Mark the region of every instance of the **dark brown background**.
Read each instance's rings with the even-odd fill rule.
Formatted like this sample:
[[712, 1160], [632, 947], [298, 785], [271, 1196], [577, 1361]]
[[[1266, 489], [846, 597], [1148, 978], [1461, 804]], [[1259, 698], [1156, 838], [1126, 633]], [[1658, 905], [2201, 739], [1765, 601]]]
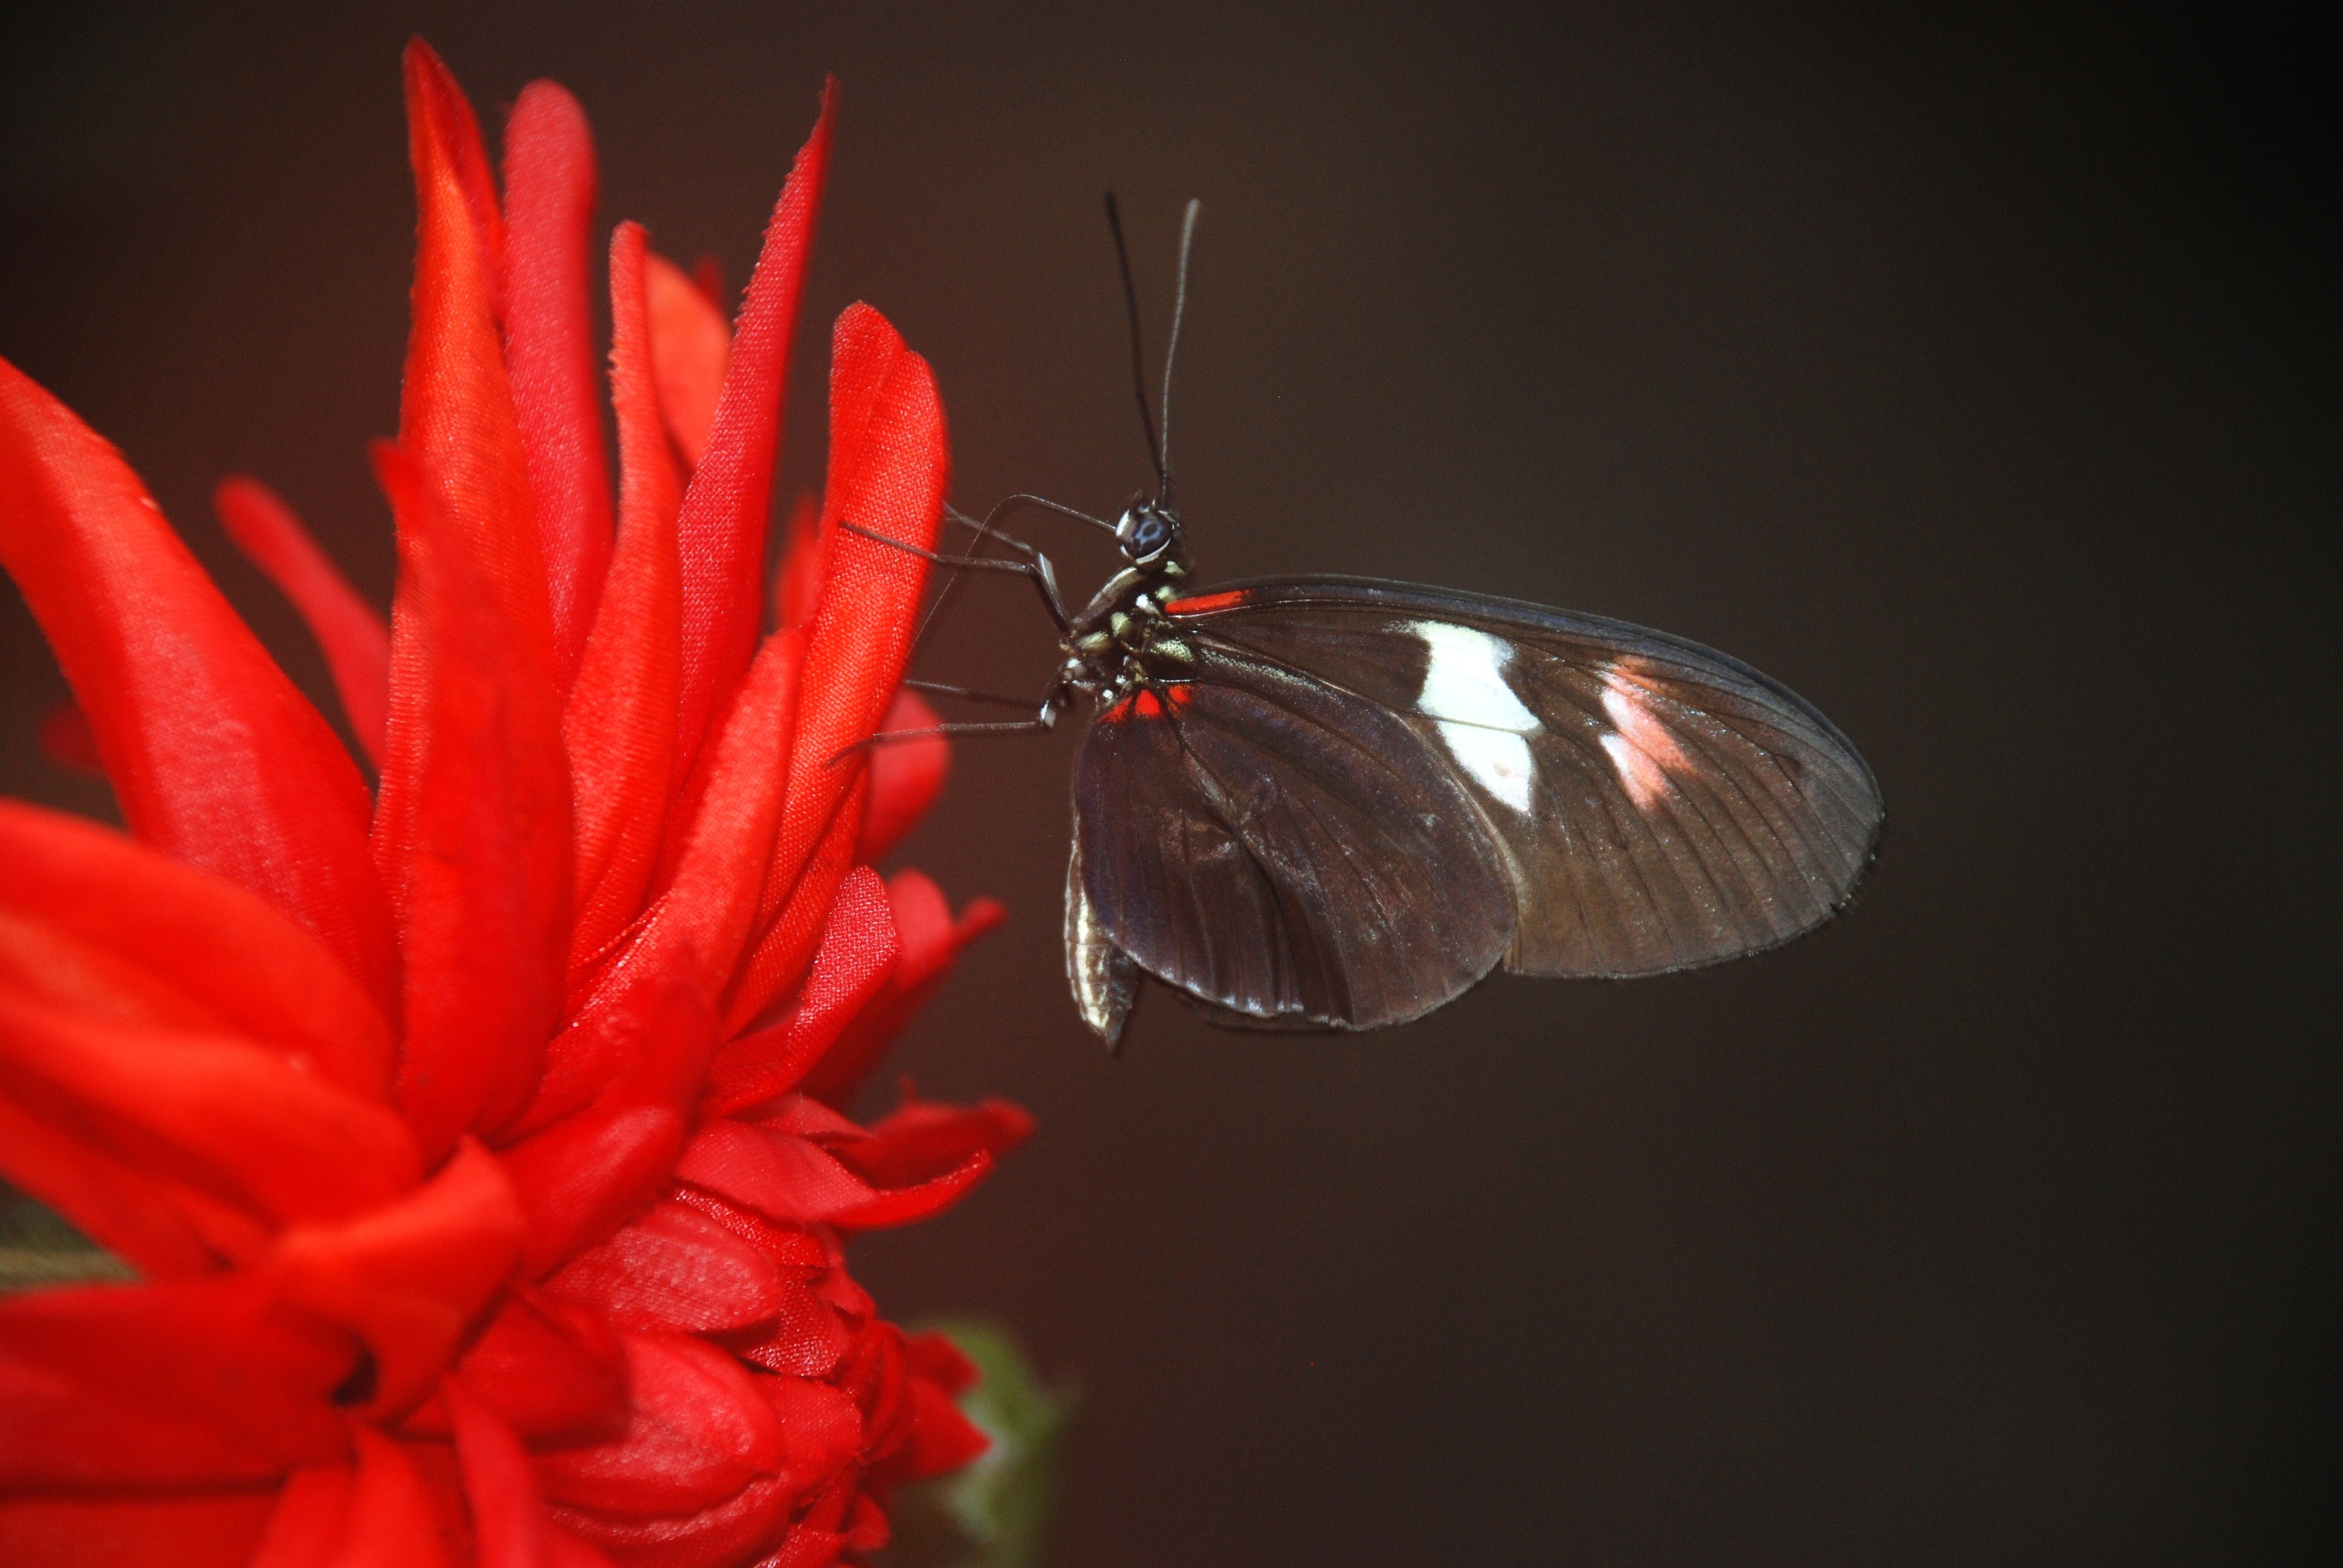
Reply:
[[[2268, 23], [2174, 15], [2105, 27], [2009, 17], [1631, 7], [1527, 20], [1452, 3], [1408, 11], [831, 5], [673, 7], [70, 10], [6, 24], [0, 348], [116, 440], [298, 678], [322, 692], [321, 664], [285, 609], [219, 544], [205, 497], [231, 467], [278, 483], [379, 599], [392, 555], [359, 444], [393, 427], [411, 236], [396, 56], [410, 30], [433, 38], [493, 123], [527, 79], [552, 74], [578, 93], [603, 139], [605, 216], [639, 216], [671, 256], [719, 253], [738, 283], [827, 67], [846, 93], [789, 436], [794, 486], [819, 474], [825, 323], [851, 297], [876, 302], [936, 364], [953, 418], [963, 502], [1023, 487], [1110, 509], [1143, 474], [1098, 192], [1123, 193], [1159, 350], [1178, 201], [1206, 199], [1178, 427], [1182, 499], [1208, 575], [1338, 568], [1513, 594], [1651, 622], [1738, 652], [1817, 700], [1868, 753], [1891, 806], [1885, 852], [1850, 919], [1786, 952], [1715, 973], [1635, 987], [1494, 981], [1424, 1025], [1361, 1040], [1227, 1036], [1157, 1004], [1121, 1063], [1102, 1060], [1065, 1000], [1057, 943], [1068, 742], [962, 749], [954, 789], [909, 853], [956, 894], [1004, 897], [1015, 923], [974, 955], [902, 1055], [928, 1091], [1023, 1100], [1041, 1136], [948, 1221], [866, 1243], [860, 1266], [894, 1313], [972, 1309], [1015, 1323], [1042, 1366], [1083, 1388], [1061, 1563], [2210, 1561], [2277, 1553], [2334, 1482], [2335, 771], [2336, 215], [2310, 42]], [[26, 739], [61, 684], [14, 596], [0, 606], [5, 790], [103, 811], [104, 791], [50, 769]], [[1008, 592], [972, 600], [929, 673], [1031, 684], [1051, 661], [1041, 617]], [[1064, 540], [1070, 578], [1102, 563]]]

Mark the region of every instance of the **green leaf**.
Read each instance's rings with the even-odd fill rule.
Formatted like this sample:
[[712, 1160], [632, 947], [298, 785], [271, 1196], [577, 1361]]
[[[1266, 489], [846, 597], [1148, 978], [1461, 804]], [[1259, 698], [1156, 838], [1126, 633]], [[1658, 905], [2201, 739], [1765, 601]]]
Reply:
[[1054, 1518], [1063, 1443], [1076, 1401], [1071, 1390], [1043, 1387], [1007, 1331], [986, 1323], [958, 1320], [922, 1323], [919, 1328], [945, 1334], [980, 1370], [980, 1381], [959, 1401], [962, 1412], [990, 1439], [991, 1448], [960, 1473], [902, 1489], [896, 1500], [890, 1568], [1041, 1568]]

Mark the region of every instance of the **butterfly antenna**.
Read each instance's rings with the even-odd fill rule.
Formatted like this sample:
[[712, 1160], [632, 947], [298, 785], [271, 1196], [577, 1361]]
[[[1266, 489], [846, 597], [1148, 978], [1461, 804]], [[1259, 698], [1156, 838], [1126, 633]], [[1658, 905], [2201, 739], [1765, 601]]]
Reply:
[[1126, 303], [1134, 388], [1147, 440], [1150, 457], [1158, 479], [1159, 489], [1168, 488], [1167, 474], [1147, 393], [1140, 311], [1116, 196], [1109, 191], [1104, 197], [1105, 209], [1116, 252]]
[[1201, 199], [1192, 198], [1185, 208], [1180, 248], [1174, 311], [1167, 350], [1161, 401], [1161, 444], [1157, 464], [1161, 486], [1161, 503], [1168, 510], [1172, 504], [1172, 479], [1170, 459], [1171, 417], [1174, 364], [1180, 338], [1188, 288], [1189, 263], [1194, 233], [1201, 212]]

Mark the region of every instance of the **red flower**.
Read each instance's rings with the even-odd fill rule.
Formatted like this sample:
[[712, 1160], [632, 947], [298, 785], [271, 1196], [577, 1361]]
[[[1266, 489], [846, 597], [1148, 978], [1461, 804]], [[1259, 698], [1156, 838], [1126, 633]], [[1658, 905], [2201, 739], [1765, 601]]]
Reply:
[[113, 449], [16, 370], [0, 362], [0, 554], [52, 640], [131, 830], [129, 836], [9, 801], [0, 815], [0, 1170], [136, 1268], [141, 1284], [42, 1292], [0, 1305], [0, 1561], [286, 1563], [826, 1563], [882, 1544], [888, 1485], [961, 1464], [984, 1446], [950, 1400], [973, 1372], [950, 1348], [886, 1323], [844, 1268], [843, 1237], [936, 1214], [1031, 1131], [1015, 1107], [909, 1105], [867, 1130], [840, 1113], [901, 1019], [999, 910], [983, 903], [953, 920], [926, 879], [868, 868], [940, 784], [941, 747], [849, 753], [897, 699], [922, 563], [834, 526], [930, 542], [946, 490], [945, 427], [928, 367], [867, 307], [837, 324], [827, 494], [789, 568], [789, 625], [759, 641], [763, 544], [789, 344], [830, 143], [829, 101], [777, 206], [737, 327], [623, 225], [610, 242], [619, 485], [612, 520], [586, 292], [595, 164], [582, 114], [559, 86], [533, 84], [512, 111], [500, 203], [468, 104], [419, 44], [407, 57], [410, 137], [422, 221], [399, 439], [373, 454], [397, 519], [401, 574], [387, 629], [263, 487], [231, 479], [217, 498], [228, 531], [297, 603], [325, 648], [377, 789], [219, 596]]

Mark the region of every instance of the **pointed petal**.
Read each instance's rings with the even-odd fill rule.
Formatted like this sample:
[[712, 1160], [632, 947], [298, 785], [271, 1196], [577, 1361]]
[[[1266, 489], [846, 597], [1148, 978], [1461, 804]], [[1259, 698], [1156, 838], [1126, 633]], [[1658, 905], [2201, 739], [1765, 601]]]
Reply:
[[867, 1139], [839, 1146], [833, 1151], [843, 1162], [873, 1183], [884, 1187], [905, 1187], [957, 1169], [979, 1151], [998, 1159], [1025, 1143], [1036, 1128], [1033, 1117], [1021, 1107], [1002, 1099], [988, 1098], [971, 1108], [908, 1099], [893, 1112], [872, 1126]]
[[708, 1111], [723, 1115], [789, 1091], [821, 1057], [857, 1014], [882, 990], [898, 963], [900, 949], [885, 887], [868, 867], [857, 867], [841, 884], [806, 982], [781, 1022], [734, 1040], [719, 1050], [709, 1065]]
[[[501, 338], [498, 297], [503, 231], [472, 111], [436, 55], [417, 41], [406, 53], [409, 142], [420, 213], [411, 330], [401, 398], [399, 446], [424, 468], [447, 521], [465, 539], [508, 634], [549, 688], [556, 680], [545, 570]], [[392, 704], [374, 834], [377, 859], [388, 877], [406, 865], [415, 828], [414, 789], [427, 740], [429, 641], [415, 625], [415, 607], [395, 600], [392, 619]]]
[[742, 311], [709, 442], [685, 496], [678, 528], [683, 567], [683, 684], [679, 733], [679, 755], [688, 759], [698, 752], [714, 716], [747, 668], [759, 628], [764, 573], [762, 557], [789, 351], [807, 258], [825, 176], [836, 95], [835, 80], [826, 85], [821, 113], [777, 205]]
[[11, 365], [0, 360], [0, 556], [40, 622], [89, 721], [132, 832], [171, 855], [249, 888], [316, 933], [379, 1000], [388, 1000], [397, 967], [387, 905], [359, 839], [368, 806], [366, 789], [346, 749], [226, 605], [115, 450]]
[[344, 966], [312, 934], [248, 890], [153, 851], [97, 824], [22, 803], [0, 800], [0, 860], [9, 874], [0, 884], [0, 914], [15, 913], [121, 960], [218, 1022], [278, 1049], [288, 1061], [301, 1060], [335, 1084], [367, 1099], [380, 1099], [387, 1089], [394, 1043], [382, 1014]]
[[943, 414], [929, 367], [874, 310], [856, 305], [841, 315], [833, 339], [831, 467], [825, 499], [830, 562], [809, 652], [801, 711], [790, 766], [787, 812], [768, 874], [768, 886], [795, 895], [801, 878], [809, 880], [813, 904], [779, 920], [759, 946], [751, 980], [740, 991], [749, 1016], [798, 982], [810, 959], [830, 890], [806, 878], [816, 854], [845, 829], [847, 856], [860, 837], [860, 813], [849, 814], [850, 795], [860, 789], [869, 769], [841, 759], [841, 753], [873, 734], [900, 682], [927, 564], [918, 557], [833, 528], [840, 518], [885, 538], [926, 548], [935, 538], [950, 473]]
[[521, 1111], [535, 1091], [545, 1044], [561, 1014], [570, 891], [568, 784], [551, 676], [488, 590], [468, 540], [446, 515], [423, 470], [398, 447], [377, 447], [377, 468], [399, 519], [402, 619], [422, 658], [410, 668], [428, 684], [407, 709], [422, 731], [395, 751], [385, 783], [400, 771], [408, 811], [404, 855], [385, 860], [385, 879], [400, 918], [407, 980], [397, 1096], [428, 1156], [436, 1159], [465, 1130], [495, 1131]]
[[[918, 825], [940, 796], [947, 780], [950, 759], [950, 743], [940, 735], [891, 743], [874, 749], [870, 762], [871, 795], [855, 857], [867, 864], [880, 860]], [[934, 710], [914, 690], [898, 690], [879, 727], [881, 732], [934, 728], [941, 722]]]
[[[763, 898], [767, 913], [762, 934], [742, 970], [725, 1005], [726, 1031], [732, 1034], [745, 1028], [801, 981], [808, 970], [844, 878], [854, 869], [853, 853], [860, 833], [868, 789], [867, 777], [852, 782], [809, 859], [789, 861], [786, 871], [778, 853], [767, 874]], [[851, 766], [851, 759], [840, 764], [841, 770]]]
[[258, 480], [233, 475], [216, 487], [214, 509], [226, 535], [296, 607], [326, 658], [350, 727], [367, 758], [379, 768], [382, 759], [389, 697], [389, 633], [383, 614], [363, 599], [284, 502]]
[[671, 1108], [655, 1105], [624, 1104], [589, 1109], [523, 1140], [502, 1156], [528, 1215], [524, 1269], [530, 1277], [540, 1274], [610, 1233], [671, 1171], [684, 1140], [684, 1119]]
[[674, 529], [681, 487], [660, 421], [651, 378], [643, 279], [645, 251], [641, 228], [622, 223], [612, 236], [610, 257], [613, 327], [611, 377], [621, 457], [620, 520], [615, 558], [563, 719], [576, 800], [576, 920], [569, 960], [576, 970], [601, 957], [612, 940], [641, 912], [663, 839], [674, 776], [675, 715], [680, 679], [680, 567]]
[[353, 1332], [369, 1346], [376, 1365], [376, 1391], [358, 1414], [403, 1412], [431, 1391], [479, 1309], [506, 1278], [518, 1253], [523, 1221], [518, 1202], [498, 1161], [468, 1139], [433, 1180], [402, 1200], [337, 1226], [301, 1226], [288, 1230], [262, 1268], [278, 1299]]
[[392, 1199], [413, 1185], [418, 1171], [413, 1141], [404, 1123], [383, 1105], [358, 1100], [234, 1033], [132, 1025], [54, 1007], [11, 990], [0, 991], [0, 1093], [119, 1160], [196, 1186], [270, 1221], [337, 1220]]
[[851, 1099], [901, 1029], [925, 1004], [950, 972], [960, 951], [1007, 918], [1001, 905], [989, 899], [973, 900], [955, 921], [940, 889], [921, 873], [907, 869], [890, 880], [889, 893], [904, 954], [884, 993], [859, 1014], [834, 1048], [807, 1075], [800, 1087], [803, 1092], [834, 1106]]
[[881, 1190], [854, 1172], [829, 1152], [805, 1138], [730, 1120], [717, 1120], [701, 1128], [677, 1166], [679, 1178], [775, 1218], [853, 1229], [890, 1228], [928, 1218], [952, 1205], [992, 1168], [991, 1156], [979, 1151], [952, 1170], [929, 1181], [900, 1189]]
[[504, 272], [506, 351], [547, 576], [558, 670], [564, 691], [574, 678], [611, 552], [611, 524], [601, 417], [596, 385], [590, 288], [591, 233], [597, 183], [593, 138], [576, 99], [557, 84], [540, 79], [525, 86], [508, 123], [505, 149], [507, 238]]
[[664, 257], [652, 253], [646, 263], [649, 351], [654, 370], [657, 403], [665, 428], [688, 468], [697, 468], [705, 452], [729, 360], [732, 338], [725, 312], [713, 297]]
[[256, 1568], [438, 1568], [448, 1562], [441, 1535], [440, 1516], [414, 1458], [400, 1444], [360, 1425], [352, 1433], [357, 1462], [302, 1473], [287, 1485], [254, 1563]]

